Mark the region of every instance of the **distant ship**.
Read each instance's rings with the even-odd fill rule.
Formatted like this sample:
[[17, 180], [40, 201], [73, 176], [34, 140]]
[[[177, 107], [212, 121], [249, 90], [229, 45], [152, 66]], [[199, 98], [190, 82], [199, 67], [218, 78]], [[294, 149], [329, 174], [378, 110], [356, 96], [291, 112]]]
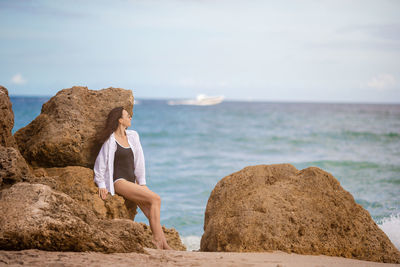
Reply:
[[207, 96], [203, 94], [198, 94], [200, 95], [197, 95], [196, 99], [181, 100], [173, 101], [172, 100], [167, 102], [169, 106], [170, 105], [192, 105], [203, 106], [214, 105], [218, 104], [222, 102], [224, 98], [224, 96]]

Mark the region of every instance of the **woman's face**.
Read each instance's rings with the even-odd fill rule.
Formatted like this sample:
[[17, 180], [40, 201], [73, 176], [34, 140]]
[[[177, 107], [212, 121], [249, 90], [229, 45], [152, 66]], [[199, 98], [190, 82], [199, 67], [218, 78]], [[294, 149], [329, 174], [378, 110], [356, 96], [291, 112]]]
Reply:
[[126, 128], [130, 127], [131, 125], [131, 117], [127, 111], [125, 110], [122, 111], [122, 116], [119, 120], [119, 123]]

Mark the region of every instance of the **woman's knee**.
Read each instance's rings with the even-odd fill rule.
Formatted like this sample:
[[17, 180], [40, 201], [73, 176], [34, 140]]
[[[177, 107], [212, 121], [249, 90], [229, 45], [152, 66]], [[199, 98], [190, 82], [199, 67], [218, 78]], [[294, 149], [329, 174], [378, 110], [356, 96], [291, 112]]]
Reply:
[[161, 198], [158, 194], [154, 193], [152, 196], [151, 200], [151, 204], [156, 205], [161, 205]]

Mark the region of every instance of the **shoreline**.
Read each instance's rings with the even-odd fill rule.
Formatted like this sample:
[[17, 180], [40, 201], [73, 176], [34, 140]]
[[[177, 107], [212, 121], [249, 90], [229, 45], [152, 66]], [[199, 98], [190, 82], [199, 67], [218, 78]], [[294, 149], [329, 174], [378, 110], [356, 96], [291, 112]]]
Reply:
[[293, 253], [289, 254], [282, 251], [250, 253], [245, 252], [241, 253], [235, 252], [206, 252], [174, 251], [158, 250], [149, 248], [145, 248], [146, 254], [134, 253], [115, 253], [107, 254], [96, 252], [70, 252], [46, 251], [35, 249], [16, 251], [12, 251], [0, 250], [0, 263], [10, 266], [19, 266], [23, 265], [34, 266], [107, 266], [111, 265], [115, 267], [134, 266], [213, 266], [217, 267], [224, 266], [246, 266], [285, 267], [294, 266], [298, 267], [321, 266], [327, 267], [330, 266], [356, 266], [364, 267], [387, 266], [400, 266], [400, 264], [382, 263], [321, 255], [302, 255]]

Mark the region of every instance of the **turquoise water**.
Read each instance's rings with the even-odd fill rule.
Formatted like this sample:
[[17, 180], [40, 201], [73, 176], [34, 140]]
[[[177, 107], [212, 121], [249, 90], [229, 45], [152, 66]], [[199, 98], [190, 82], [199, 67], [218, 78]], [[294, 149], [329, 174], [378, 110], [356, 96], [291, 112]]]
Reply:
[[[161, 221], [165, 226], [176, 228], [190, 248], [198, 248], [203, 229], [204, 214], [208, 198], [213, 188], [220, 179], [249, 165], [283, 163], [290, 163], [299, 169], [316, 166], [328, 171], [338, 179], [343, 187], [352, 194], [357, 202], [367, 209], [378, 224], [386, 224], [389, 230], [385, 230], [394, 243], [400, 242], [391, 232], [400, 232], [400, 105], [370, 104], [283, 103], [253, 102], [227, 102], [214, 106], [168, 106], [165, 100], [141, 100], [134, 108], [134, 115], [131, 128], [139, 132], [146, 159], [147, 185], [162, 197]], [[14, 131], [26, 125], [40, 113], [41, 105], [50, 98], [34, 98], [12, 97], [15, 120]], [[147, 220], [140, 211], [136, 219], [147, 223]]]

